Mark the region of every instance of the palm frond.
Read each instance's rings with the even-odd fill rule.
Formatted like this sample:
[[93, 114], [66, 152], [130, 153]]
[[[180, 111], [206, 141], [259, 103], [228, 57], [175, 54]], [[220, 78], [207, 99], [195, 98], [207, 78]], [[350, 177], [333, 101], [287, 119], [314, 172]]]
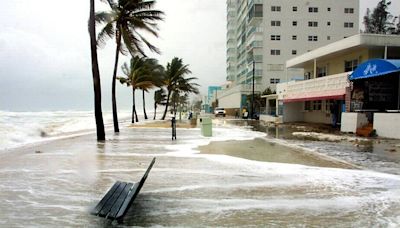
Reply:
[[103, 28], [98, 35], [97, 42], [97, 46], [100, 47], [104, 47], [105, 43], [106, 40], [114, 37], [115, 35], [115, 29], [113, 23], [107, 23]]

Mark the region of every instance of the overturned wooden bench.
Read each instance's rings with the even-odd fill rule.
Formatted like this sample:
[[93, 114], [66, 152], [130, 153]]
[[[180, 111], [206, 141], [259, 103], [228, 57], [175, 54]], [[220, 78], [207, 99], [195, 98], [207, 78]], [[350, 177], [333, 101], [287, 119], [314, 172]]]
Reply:
[[132, 183], [117, 181], [105, 195], [91, 212], [91, 214], [102, 217], [112, 220], [116, 220], [120, 223], [126, 214], [142, 187], [149, 173], [155, 162], [155, 157], [153, 159], [142, 178], [141, 178], [140, 182]]

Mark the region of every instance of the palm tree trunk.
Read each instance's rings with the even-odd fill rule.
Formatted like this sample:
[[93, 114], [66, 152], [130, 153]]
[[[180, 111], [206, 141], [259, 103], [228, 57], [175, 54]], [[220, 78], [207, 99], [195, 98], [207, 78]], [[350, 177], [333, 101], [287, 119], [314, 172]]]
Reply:
[[135, 109], [135, 90], [136, 89], [132, 88], [132, 109], [131, 122], [134, 123], [135, 123], [135, 117], [134, 119]]
[[139, 121], [138, 117], [137, 112], [135, 107], [135, 113], [134, 111], [135, 114], [136, 122], [140, 122]]
[[119, 132], [118, 117], [117, 113], [116, 94], [116, 78], [118, 63], [120, 49], [121, 43], [121, 35], [117, 24], [116, 41], [116, 46], [117, 44], [116, 51], [115, 62], [112, 80], [112, 104], [113, 116], [114, 132]]
[[168, 108], [170, 98], [171, 94], [171, 92], [169, 89], [168, 92], [166, 103], [166, 106], [162, 117], [161, 120], [165, 120], [166, 115]]
[[90, 12], [88, 28], [90, 36], [91, 55], [92, 67], [92, 72], [94, 91], [94, 102], [96, 127], [97, 137], [97, 141], [105, 141], [105, 132], [102, 112], [101, 101], [101, 89], [100, 76], [98, 64], [97, 51], [97, 47], [95, 25], [95, 21], [94, 17], [95, 13], [95, 4], [94, 0], [90, 0]]
[[143, 94], [143, 104], [144, 118], [147, 120], [148, 119], [146, 111], [145, 102], [145, 92], [146, 91], [142, 90]]
[[156, 116], [157, 104], [155, 101], [154, 106], [154, 115], [153, 120], [157, 119], [156, 118]]
[[176, 102], [175, 100], [173, 104], [173, 108], [174, 112], [173, 110], [174, 114], [174, 117], [176, 117], [176, 111], [177, 113], [176, 106]]

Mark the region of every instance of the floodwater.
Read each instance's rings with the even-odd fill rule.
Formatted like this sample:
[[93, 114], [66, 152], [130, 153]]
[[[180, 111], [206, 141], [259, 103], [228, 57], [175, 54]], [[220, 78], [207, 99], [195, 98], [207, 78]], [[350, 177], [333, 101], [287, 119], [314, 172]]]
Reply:
[[[300, 132], [319, 131], [319, 129], [309, 129], [301, 125], [297, 126], [284, 125], [272, 126], [264, 125], [257, 121], [241, 121], [227, 120], [228, 123], [241, 126], [246, 126], [250, 129], [266, 133], [268, 141], [279, 144], [283, 144], [298, 150], [300, 148], [307, 151], [311, 151], [326, 155], [330, 157], [339, 159], [355, 165], [376, 171], [400, 175], [400, 140], [392, 139], [369, 138], [363, 141], [353, 142], [346, 141], [332, 142], [295, 137], [292, 133], [295, 132]], [[321, 131], [334, 134], [339, 134], [338, 130], [331, 130], [328, 128]], [[354, 135], [349, 135], [349, 137], [354, 137]]]
[[[238, 226], [325, 226], [348, 227], [395, 226], [400, 224], [400, 176], [364, 170], [345, 169], [338, 163], [325, 157], [318, 158], [313, 155], [296, 155], [296, 151], [274, 144], [274, 153], [279, 153], [280, 149], [285, 150], [285, 156], [262, 155], [263, 142], [255, 138], [266, 138], [266, 134], [249, 130], [248, 128], [219, 123], [214, 128], [214, 136], [210, 138], [200, 137], [200, 129], [178, 129], [177, 133], [178, 141], [171, 141], [169, 128], [123, 128], [121, 134], [113, 136], [105, 143], [96, 143], [93, 135], [60, 140], [0, 154], [0, 227], [16, 227], [115, 226], [119, 225], [91, 215], [88, 212], [100, 199], [116, 180], [129, 181], [139, 181], [152, 158], [157, 156], [157, 161], [139, 195], [121, 226], [191, 226], [195, 227]], [[241, 143], [247, 146], [252, 139], [258, 155], [248, 158], [246, 147], [242, 145], [240, 154], [235, 152], [236, 147], [222, 144]], [[221, 155], [211, 148], [228, 147]], [[298, 164], [290, 164], [302, 160]]]

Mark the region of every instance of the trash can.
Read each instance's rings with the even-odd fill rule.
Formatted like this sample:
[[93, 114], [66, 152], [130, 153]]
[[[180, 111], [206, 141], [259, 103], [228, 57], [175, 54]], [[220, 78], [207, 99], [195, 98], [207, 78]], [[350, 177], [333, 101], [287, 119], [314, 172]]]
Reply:
[[202, 136], [209, 137], [213, 136], [212, 135], [212, 122], [211, 118], [207, 117], [201, 117], [200, 120], [201, 132]]

